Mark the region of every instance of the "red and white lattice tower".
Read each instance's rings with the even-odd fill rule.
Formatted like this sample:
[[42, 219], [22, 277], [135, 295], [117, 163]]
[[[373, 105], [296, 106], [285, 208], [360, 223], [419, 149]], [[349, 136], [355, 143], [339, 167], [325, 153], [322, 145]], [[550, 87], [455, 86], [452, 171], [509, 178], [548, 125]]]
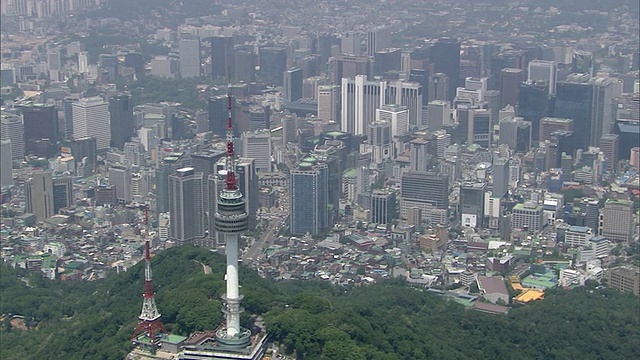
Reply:
[[150, 264], [150, 245], [148, 221], [148, 206], [145, 209], [146, 234], [145, 249], [145, 283], [143, 297], [143, 304], [141, 313], [139, 317], [139, 322], [135, 329], [131, 339], [135, 339], [141, 334], [148, 336], [151, 342], [156, 342], [156, 335], [161, 332], [167, 333], [160, 319], [161, 315], [156, 307], [155, 296], [152, 285], [152, 274]]

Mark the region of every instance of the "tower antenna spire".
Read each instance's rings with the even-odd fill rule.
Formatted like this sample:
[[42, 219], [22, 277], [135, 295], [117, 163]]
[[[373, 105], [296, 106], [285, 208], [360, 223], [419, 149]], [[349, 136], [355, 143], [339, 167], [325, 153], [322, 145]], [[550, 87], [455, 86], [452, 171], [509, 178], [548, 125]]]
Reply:
[[227, 92], [227, 104], [228, 116], [226, 134], [226, 153], [225, 166], [227, 171], [226, 175], [225, 184], [225, 189], [231, 191], [237, 190], [237, 180], [235, 176], [235, 162], [234, 139], [234, 132], [232, 120], [232, 102], [230, 86], [229, 84]]
[[167, 333], [161, 320], [161, 315], [157, 309], [155, 301], [155, 293], [153, 292], [152, 281], [152, 275], [150, 261], [150, 232], [148, 214], [148, 205], [145, 205], [145, 282], [143, 296], [143, 305], [141, 313], [139, 317], [139, 322], [135, 329], [131, 339], [135, 340], [139, 335], [143, 334], [147, 336], [153, 344], [157, 340], [156, 335], [160, 332]]

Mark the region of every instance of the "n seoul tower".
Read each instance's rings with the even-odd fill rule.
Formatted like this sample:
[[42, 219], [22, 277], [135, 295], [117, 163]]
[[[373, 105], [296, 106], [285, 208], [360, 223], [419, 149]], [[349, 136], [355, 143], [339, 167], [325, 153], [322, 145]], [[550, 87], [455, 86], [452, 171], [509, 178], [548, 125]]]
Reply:
[[215, 229], [224, 235], [226, 242], [226, 293], [222, 297], [224, 302], [223, 311], [226, 315], [226, 327], [217, 331], [216, 336], [217, 342], [228, 347], [240, 348], [248, 346], [250, 342], [251, 331], [240, 327], [240, 315], [244, 310], [239, 306], [243, 297], [239, 292], [238, 265], [238, 235], [248, 230], [248, 216], [244, 198], [237, 186], [233, 137], [233, 129], [231, 112], [232, 106], [231, 97], [228, 93], [228, 120], [226, 134], [226, 159], [225, 163], [226, 173], [225, 186], [218, 198], [217, 210], [214, 215], [215, 221]]

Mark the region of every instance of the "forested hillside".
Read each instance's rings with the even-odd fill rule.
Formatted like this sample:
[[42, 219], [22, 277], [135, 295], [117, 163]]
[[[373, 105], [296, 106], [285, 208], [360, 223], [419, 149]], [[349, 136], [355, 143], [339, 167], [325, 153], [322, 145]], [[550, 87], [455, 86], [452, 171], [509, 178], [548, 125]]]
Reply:
[[[640, 345], [640, 311], [638, 298], [613, 291], [583, 289], [550, 291], [544, 301], [513, 310], [506, 316], [490, 315], [464, 309], [461, 305], [406, 286], [403, 281], [395, 280], [364, 288], [344, 289], [317, 282], [272, 283], [262, 279], [253, 271], [242, 268], [241, 279], [246, 311], [243, 321], [248, 324], [251, 314], [263, 314], [272, 338], [281, 342], [287, 350], [301, 359], [547, 359], [632, 359]], [[0, 359], [122, 359], [130, 349], [129, 337], [136, 323], [141, 304], [143, 269], [141, 264], [127, 272], [96, 282], [63, 283], [47, 281], [38, 276], [2, 267], [0, 274], [0, 313], [23, 315], [30, 330], [12, 328], [9, 316], [5, 317], [0, 334]], [[224, 259], [220, 256], [192, 246], [166, 250], [152, 260], [158, 307], [168, 330], [178, 334], [215, 327], [222, 319], [219, 297], [224, 290]], [[202, 263], [210, 265], [213, 273], [209, 276], [203, 273]]]

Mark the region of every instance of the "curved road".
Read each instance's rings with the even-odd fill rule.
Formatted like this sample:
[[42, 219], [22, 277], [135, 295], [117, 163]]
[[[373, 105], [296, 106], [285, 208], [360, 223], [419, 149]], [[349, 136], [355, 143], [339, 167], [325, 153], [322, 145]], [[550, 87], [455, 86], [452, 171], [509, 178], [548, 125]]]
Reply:
[[263, 234], [254, 243], [254, 244], [247, 249], [242, 256], [243, 261], [247, 266], [249, 261], [250, 262], [258, 259], [262, 254], [262, 251], [266, 243], [272, 239], [277, 235], [278, 230], [277, 230], [282, 223], [286, 218], [282, 219], [273, 219]]

